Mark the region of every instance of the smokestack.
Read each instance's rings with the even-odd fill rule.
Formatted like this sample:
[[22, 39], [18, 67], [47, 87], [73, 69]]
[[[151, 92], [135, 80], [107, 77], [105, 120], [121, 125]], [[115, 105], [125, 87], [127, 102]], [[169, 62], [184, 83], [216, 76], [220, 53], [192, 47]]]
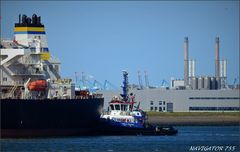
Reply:
[[21, 24], [21, 14], [19, 14], [19, 24]]
[[196, 60], [194, 58], [193, 60], [189, 60], [189, 75], [190, 79], [193, 77], [195, 77], [195, 75], [196, 69], [195, 71], [196, 67], [196, 62], [195, 64]]
[[220, 68], [219, 61], [220, 63], [219, 58], [219, 37], [216, 37], [216, 43], [215, 41], [216, 45], [216, 55], [215, 60], [216, 58], [215, 65], [215, 74], [216, 78], [220, 77]]
[[188, 37], [185, 37], [184, 44], [184, 84], [185, 86], [189, 85], [189, 69], [188, 54]]

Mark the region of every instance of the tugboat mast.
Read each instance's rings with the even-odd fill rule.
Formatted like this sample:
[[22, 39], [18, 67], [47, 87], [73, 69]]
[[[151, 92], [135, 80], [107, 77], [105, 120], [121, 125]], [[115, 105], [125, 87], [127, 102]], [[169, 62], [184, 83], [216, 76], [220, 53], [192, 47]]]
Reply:
[[127, 101], [128, 99], [128, 72], [124, 70], [123, 71], [123, 79], [124, 77], [123, 84], [123, 92], [122, 96], [124, 101]]

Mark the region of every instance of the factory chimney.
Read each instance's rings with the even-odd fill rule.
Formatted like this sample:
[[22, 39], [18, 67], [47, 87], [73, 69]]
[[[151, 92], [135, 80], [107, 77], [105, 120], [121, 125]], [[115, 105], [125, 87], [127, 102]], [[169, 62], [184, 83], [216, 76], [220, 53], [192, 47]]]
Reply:
[[216, 43], [215, 41], [216, 45], [215, 43], [216, 47], [216, 56], [215, 60], [216, 58], [215, 65], [215, 74], [216, 78], [219, 78], [220, 76], [220, 68], [219, 61], [220, 63], [219, 58], [219, 37], [216, 37]]
[[189, 84], [189, 68], [188, 53], [188, 37], [185, 37], [184, 44], [184, 86], [188, 86]]

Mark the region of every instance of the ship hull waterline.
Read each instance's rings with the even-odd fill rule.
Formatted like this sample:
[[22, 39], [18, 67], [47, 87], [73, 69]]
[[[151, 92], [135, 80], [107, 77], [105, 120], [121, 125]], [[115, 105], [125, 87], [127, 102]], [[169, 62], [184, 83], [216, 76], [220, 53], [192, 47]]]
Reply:
[[62, 99], [40, 100], [5, 99], [1, 99], [1, 138], [5, 138], [24, 137], [33, 137], [56, 136], [62, 136], [85, 135], [91, 133], [94, 129], [99, 124], [101, 112], [103, 105], [103, 98], [94, 98], [90, 99]]

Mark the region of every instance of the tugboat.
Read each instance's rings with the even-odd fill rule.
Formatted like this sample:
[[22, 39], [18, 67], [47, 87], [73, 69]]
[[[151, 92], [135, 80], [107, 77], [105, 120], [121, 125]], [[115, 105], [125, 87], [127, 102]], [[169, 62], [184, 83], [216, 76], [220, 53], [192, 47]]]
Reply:
[[123, 71], [123, 75], [124, 79], [123, 84], [123, 94], [121, 94], [121, 97], [115, 95], [109, 103], [108, 111], [102, 114], [101, 117], [103, 122], [101, 128], [98, 132], [107, 135], [173, 135], [177, 134], [178, 131], [172, 127], [164, 127], [154, 126], [148, 123], [147, 120], [147, 116], [146, 112], [145, 112], [139, 108], [140, 106], [140, 101], [137, 106], [134, 106], [135, 102], [135, 97], [132, 93], [128, 94], [128, 73], [127, 71]]
[[146, 119], [146, 115], [143, 111], [138, 108], [137, 108], [133, 110], [134, 101], [125, 101], [120, 99], [119, 97], [115, 96], [109, 104], [109, 108], [110, 110], [104, 115], [102, 115], [102, 118], [109, 120], [111, 125], [113, 126], [120, 127], [125, 127], [140, 128], [144, 128], [144, 126]]

